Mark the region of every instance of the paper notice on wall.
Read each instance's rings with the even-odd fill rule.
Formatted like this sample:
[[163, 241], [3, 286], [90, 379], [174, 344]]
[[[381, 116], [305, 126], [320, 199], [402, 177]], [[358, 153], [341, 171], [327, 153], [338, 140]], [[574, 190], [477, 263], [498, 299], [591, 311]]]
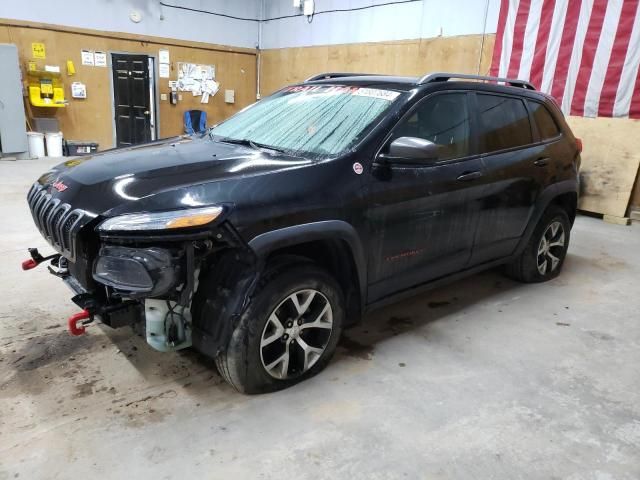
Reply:
[[81, 61], [82, 65], [89, 66], [94, 66], [94, 55], [93, 51], [89, 50], [81, 50]]
[[219, 88], [219, 83], [213, 80], [206, 80], [203, 84], [202, 91], [208, 95], [212, 96], [216, 94], [218, 92]]
[[169, 78], [170, 76], [170, 65], [168, 64], [160, 63], [159, 66], [159, 77], [162, 78]]
[[168, 50], [159, 50], [159, 63], [162, 64], [170, 64], [170, 55]]
[[94, 54], [94, 65], [97, 67], [106, 67], [107, 65], [107, 54], [104, 52], [99, 51], [95, 51]]
[[215, 77], [215, 66], [211, 65], [203, 65], [178, 62], [178, 78], [177, 89], [180, 91], [187, 91], [192, 92], [193, 96], [199, 96], [208, 93], [208, 96], [214, 95], [219, 88], [217, 82], [214, 81]]
[[72, 98], [76, 98], [83, 99], [87, 98], [86, 87], [86, 85], [80, 82], [74, 82], [71, 84], [71, 88]]

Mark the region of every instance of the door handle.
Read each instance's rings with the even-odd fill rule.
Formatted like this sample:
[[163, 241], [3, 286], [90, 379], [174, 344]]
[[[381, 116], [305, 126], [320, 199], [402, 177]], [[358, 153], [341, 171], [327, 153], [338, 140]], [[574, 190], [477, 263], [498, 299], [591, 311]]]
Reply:
[[466, 172], [457, 177], [458, 182], [459, 181], [470, 181], [474, 180], [483, 176], [482, 172], [478, 171], [474, 171], [472, 172]]
[[541, 167], [548, 165], [550, 159], [547, 157], [543, 157], [545, 158], [540, 158], [535, 161], [534, 160], [534, 165]]

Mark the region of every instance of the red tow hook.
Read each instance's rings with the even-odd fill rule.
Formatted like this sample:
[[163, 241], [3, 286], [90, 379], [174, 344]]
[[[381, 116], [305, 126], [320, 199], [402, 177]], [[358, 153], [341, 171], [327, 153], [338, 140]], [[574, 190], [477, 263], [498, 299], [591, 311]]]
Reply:
[[22, 270], [26, 271], [34, 268], [38, 266], [38, 262], [32, 258], [22, 262]]
[[28, 270], [32, 269], [36, 267], [40, 264], [48, 260], [51, 260], [57, 257], [59, 258], [61, 256], [58, 254], [54, 254], [44, 257], [39, 253], [37, 248], [29, 248], [28, 250], [31, 258], [22, 262], [22, 270]]
[[[73, 315], [68, 318], [68, 329], [71, 335], [75, 336], [79, 336], [84, 334], [86, 330], [86, 324], [90, 323], [92, 317], [89, 311], [88, 312], [86, 309]], [[89, 318], [89, 322], [83, 322]], [[77, 324], [80, 323], [80, 326]]]

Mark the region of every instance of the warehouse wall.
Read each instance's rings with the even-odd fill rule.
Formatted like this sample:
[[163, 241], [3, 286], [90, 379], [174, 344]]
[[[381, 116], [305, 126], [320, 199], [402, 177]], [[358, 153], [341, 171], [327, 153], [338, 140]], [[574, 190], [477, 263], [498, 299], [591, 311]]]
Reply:
[[[304, 16], [264, 22], [262, 26], [262, 35], [261, 48], [265, 49], [372, 42], [383, 42], [399, 40], [456, 36], [483, 33], [485, 29], [485, 13], [488, 33], [495, 33], [500, 2], [496, 0], [426, 0], [408, 3], [389, 5], [348, 12], [320, 13], [326, 10], [359, 8], [388, 3], [384, 0], [316, 0], [315, 4], [317, 13], [310, 24]], [[291, 15], [296, 13], [290, 0], [264, 0], [264, 19]]]
[[432, 71], [449, 71], [469, 73], [486, 73], [489, 68], [495, 35], [467, 35], [461, 36], [386, 42], [337, 45], [330, 45], [266, 50], [262, 52], [261, 67], [261, 93], [266, 94], [271, 93], [284, 85], [300, 81], [316, 73], [328, 71], [361, 72], [418, 76]]
[[[255, 48], [258, 35], [258, 23], [242, 21], [161, 6], [159, 0], [66, 0], [57, 2], [48, 0], [8, 1], [4, 0], [0, 2], [0, 18], [6, 18], [114, 32], [120, 32], [250, 48]], [[258, 18], [260, 11], [260, 0], [170, 0], [165, 3], [196, 9], [213, 11], [236, 16]], [[142, 18], [139, 23], [132, 22], [129, 17], [132, 11], [140, 12]]]
[[[440, 0], [430, 0], [382, 6], [346, 12], [319, 13], [327, 10], [359, 8], [386, 3], [382, 0], [316, 0], [316, 14], [310, 24], [305, 16], [263, 22], [261, 29], [262, 66], [261, 71], [261, 93], [267, 94], [288, 83], [298, 81], [320, 71], [356, 71], [408, 75], [421, 75], [430, 71], [452, 71], [470, 73], [486, 73], [489, 67], [497, 23], [500, 0], [449, 0], [445, 7]], [[264, 0], [264, 19], [293, 15], [296, 11], [289, 0]]]
[[[256, 61], [255, 50], [220, 46], [195, 42], [188, 42], [152, 37], [58, 27], [49, 25], [21, 24], [17, 21], [0, 19], [0, 42], [17, 44], [24, 78], [27, 63], [31, 58], [31, 42], [43, 42], [46, 48], [46, 59], [42, 62], [51, 65], [59, 65], [64, 73], [62, 80], [65, 86], [65, 94], [70, 103], [66, 108], [39, 108], [27, 106], [32, 116], [56, 116], [65, 137], [74, 140], [97, 141], [102, 149], [113, 147], [113, 120], [111, 78], [111, 68], [81, 66], [81, 48], [109, 52], [143, 53], [157, 57], [160, 48], [170, 50], [171, 70], [171, 79], [160, 79], [158, 94], [169, 92], [168, 80], [177, 78], [176, 62], [189, 62], [215, 65], [217, 78], [221, 85], [221, 91], [206, 104], [200, 104], [200, 99], [185, 91], [177, 105], [171, 105], [167, 100], [159, 102], [159, 137], [166, 137], [183, 133], [183, 111], [195, 108], [207, 111], [210, 124], [219, 121], [255, 101], [256, 83]], [[85, 83], [87, 88], [87, 99], [70, 99], [70, 84], [74, 81]], [[223, 96], [223, 89], [235, 89], [235, 104], [225, 104]], [[66, 76], [66, 60], [73, 60], [77, 73], [70, 77]]]

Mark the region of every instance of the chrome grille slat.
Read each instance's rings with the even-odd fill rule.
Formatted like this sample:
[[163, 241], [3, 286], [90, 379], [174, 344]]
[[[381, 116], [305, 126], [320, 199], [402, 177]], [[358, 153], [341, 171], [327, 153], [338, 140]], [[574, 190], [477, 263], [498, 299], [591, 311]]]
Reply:
[[60, 199], [54, 199], [50, 208], [48, 214], [45, 214], [46, 223], [45, 225], [47, 234], [51, 239], [52, 243], [54, 242], [55, 234], [53, 222], [60, 203]]
[[34, 221], [35, 221], [39, 230], [41, 230], [41, 225], [39, 219], [39, 212], [40, 208], [44, 205], [46, 198], [46, 193], [42, 191], [37, 195], [34, 207], [32, 210], [32, 213], [34, 217]]
[[71, 260], [75, 260], [76, 250], [75, 236], [80, 228], [93, 217], [81, 209], [72, 209], [71, 205], [62, 202], [46, 192], [42, 186], [36, 183], [32, 187], [27, 195], [27, 200], [36, 226], [47, 241], [60, 253]]
[[65, 248], [63, 242], [63, 238], [62, 227], [67, 218], [67, 214], [71, 207], [67, 204], [62, 204], [58, 209], [63, 212], [61, 216], [56, 223], [55, 230], [56, 234], [54, 244], [60, 248], [61, 250]]
[[29, 191], [27, 198], [28, 203], [31, 205], [31, 200], [32, 202], [33, 197], [38, 190], [36, 190], [38, 189], [34, 186], [33, 185]]
[[46, 238], [45, 222], [44, 219], [44, 215], [46, 211], [50, 204], [51, 196], [50, 194], [44, 195], [44, 200], [40, 206], [37, 212], [38, 220], [40, 227], [41, 232], [43, 232]]
[[41, 214], [43, 229], [48, 240], [51, 236], [49, 225], [49, 221], [53, 212], [55, 208], [59, 202], [59, 200], [53, 200], [49, 199], [46, 206], [42, 210]]

